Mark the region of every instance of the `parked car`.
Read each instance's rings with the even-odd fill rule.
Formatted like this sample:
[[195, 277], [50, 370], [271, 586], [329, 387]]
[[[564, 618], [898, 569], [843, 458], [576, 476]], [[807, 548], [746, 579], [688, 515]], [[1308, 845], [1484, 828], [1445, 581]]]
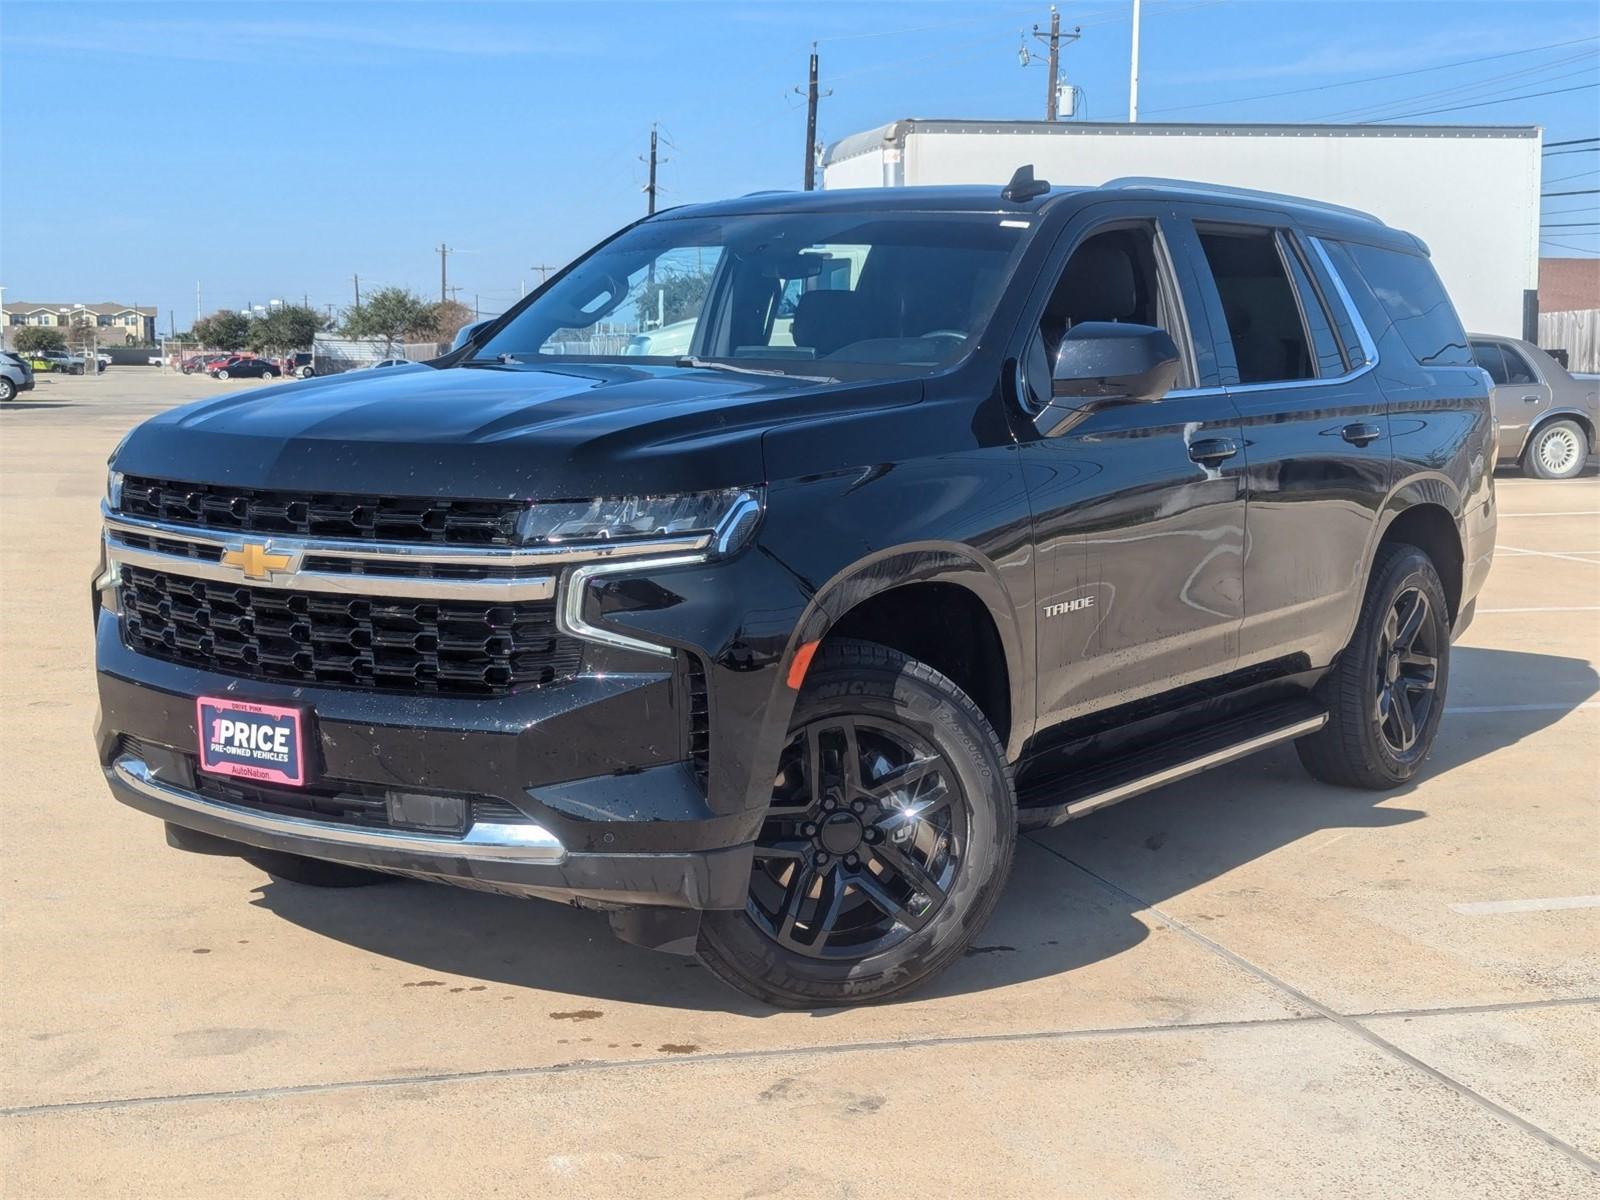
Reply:
[[[310, 404], [242, 394], [156, 415], [133, 430], [111, 459], [95, 605], [101, 764], [114, 797], [164, 821], [174, 847], [245, 856], [286, 881], [343, 886], [398, 874], [601, 908], [625, 940], [698, 956], [721, 979], [777, 1006], [824, 1007], [897, 996], [960, 958], [1000, 898], [1021, 828], [1055, 825], [1256, 750], [1293, 743], [1312, 776], [1345, 787], [1396, 789], [1422, 771], [1447, 701], [1453, 638], [1469, 625], [1492, 558], [1496, 524], [1488, 384], [1421, 242], [1353, 210], [1205, 185], [1142, 180], [1055, 190], [1020, 170], [1010, 186], [755, 195], [658, 214], [619, 233], [427, 370], [359, 372], [317, 381]], [[637, 311], [626, 282], [702, 264], [708, 279], [667, 320], [697, 320], [696, 356], [639, 363], [580, 328]], [[861, 269], [819, 273], [816, 260], [842, 245]]]
[[684, 320], [640, 333], [629, 339], [622, 352], [626, 356], [678, 357], [687, 354], [697, 322], [693, 320]]
[[[35, 351], [27, 360], [34, 371], [64, 373], [75, 375], [85, 374], [86, 362], [84, 356], [59, 350]], [[103, 372], [107, 364], [96, 357], [96, 374]]]
[[301, 378], [309, 378], [315, 374], [315, 366], [313, 353], [309, 351], [302, 351], [288, 355], [282, 360], [281, 365], [285, 375]]
[[219, 363], [213, 364], [209, 372], [212, 377], [221, 380], [227, 380], [231, 378], [280, 378], [283, 373], [279, 366], [267, 359], [250, 356], [232, 356]]
[[0, 402], [8, 402], [15, 399], [19, 393], [31, 390], [35, 387], [34, 370], [29, 362], [21, 356], [10, 352], [0, 351]]
[[1600, 428], [1600, 379], [1572, 375], [1548, 353], [1525, 341], [1505, 336], [1473, 334], [1471, 338], [1473, 357], [1492, 380], [1491, 396], [1498, 432], [1498, 462], [1502, 465], [1516, 464], [1526, 473], [1545, 480], [1577, 478], [1596, 445], [1596, 430]]

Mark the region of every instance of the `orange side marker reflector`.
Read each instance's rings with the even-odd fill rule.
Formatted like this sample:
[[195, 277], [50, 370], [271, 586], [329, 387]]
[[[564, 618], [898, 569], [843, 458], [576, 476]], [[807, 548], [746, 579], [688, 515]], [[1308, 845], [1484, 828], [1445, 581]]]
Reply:
[[787, 685], [794, 690], [800, 690], [813, 658], [820, 645], [820, 641], [810, 641], [800, 646], [791, 662], [787, 677]]

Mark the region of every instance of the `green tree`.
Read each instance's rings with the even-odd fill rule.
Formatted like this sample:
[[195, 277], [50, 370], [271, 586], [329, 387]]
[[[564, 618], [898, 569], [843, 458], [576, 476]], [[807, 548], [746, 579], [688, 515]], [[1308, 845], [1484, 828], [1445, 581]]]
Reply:
[[310, 349], [315, 335], [322, 328], [323, 316], [311, 308], [292, 305], [280, 305], [270, 309], [264, 316], [250, 322], [245, 344], [253, 352], [267, 354], [279, 354], [293, 351]]
[[13, 344], [16, 351], [22, 354], [34, 354], [52, 350], [65, 350], [68, 341], [60, 328], [52, 326], [25, 326], [16, 330], [13, 336]]
[[392, 354], [394, 345], [415, 336], [433, 333], [437, 306], [429, 304], [413, 291], [398, 287], [389, 287], [372, 292], [359, 307], [346, 310], [343, 326], [346, 337], [384, 340], [386, 356]]
[[219, 310], [210, 316], [195, 321], [192, 332], [194, 337], [206, 348], [231, 351], [242, 349], [245, 345], [250, 332], [251, 321], [241, 314], [228, 310]]

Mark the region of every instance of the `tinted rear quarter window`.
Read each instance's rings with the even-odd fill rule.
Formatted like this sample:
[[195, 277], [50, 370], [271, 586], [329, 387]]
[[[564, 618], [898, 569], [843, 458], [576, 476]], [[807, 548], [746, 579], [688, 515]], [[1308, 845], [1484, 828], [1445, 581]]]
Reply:
[[1501, 349], [1504, 355], [1507, 380], [1510, 384], [1518, 385], [1537, 384], [1538, 377], [1524, 355], [1514, 347], [1502, 344]]
[[1419, 255], [1356, 243], [1342, 244], [1415, 360], [1422, 366], [1471, 366], [1473, 361], [1463, 327], [1429, 259]]

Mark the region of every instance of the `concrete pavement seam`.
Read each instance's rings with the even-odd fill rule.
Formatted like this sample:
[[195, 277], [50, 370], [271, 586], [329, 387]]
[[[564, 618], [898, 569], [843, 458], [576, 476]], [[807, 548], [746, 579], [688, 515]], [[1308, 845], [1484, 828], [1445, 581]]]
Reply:
[[884, 1051], [1046, 1041], [1086, 1040], [1180, 1033], [1238, 1032], [1257, 1028], [1323, 1022], [1323, 1016], [1308, 1014], [1245, 1020], [947, 1036], [726, 1051], [644, 1059], [582, 1060], [539, 1066], [499, 1068], [215, 1091], [77, 1101], [64, 1101], [0, 1108], [0, 1117], [17, 1117], [64, 1112], [245, 1099], [265, 1099], [348, 1090], [483, 1081], [649, 1068]]
[[1170, 928], [1294, 999], [1393, 1058], [1420, 1071], [1507, 1124], [1533, 1136], [1592, 1172], [1600, 1175], [1600, 1161], [1391, 1042], [1348, 1015], [1338, 1012], [1146, 901], [1057, 850], [1029, 836], [1029, 840], [1078, 870], [1090, 879], [1122, 899], [1152, 913]]
[[1600, 1004], [1600, 997], [1570, 997], [1535, 1000], [1502, 1002], [1474, 1005], [1451, 1006], [1419, 1009], [1383, 1010], [1346, 1014], [1351, 1020], [1366, 1020], [1465, 1015], [1522, 1011], [1564, 1006]]

